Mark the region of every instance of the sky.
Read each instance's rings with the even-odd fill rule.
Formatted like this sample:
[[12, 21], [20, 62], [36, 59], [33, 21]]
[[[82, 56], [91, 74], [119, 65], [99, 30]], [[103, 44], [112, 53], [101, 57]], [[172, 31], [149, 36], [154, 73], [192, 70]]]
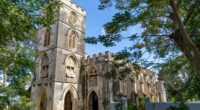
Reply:
[[[110, 8], [103, 10], [98, 10], [99, 0], [75, 0], [73, 1], [86, 11], [86, 36], [92, 36], [96, 37], [97, 36], [105, 33], [103, 26], [106, 23], [112, 20], [112, 16], [117, 12], [114, 8]], [[104, 45], [98, 44], [96, 45], [86, 44], [86, 53], [89, 55], [96, 54], [107, 51], [110, 51], [114, 53], [118, 52], [123, 49], [127, 46], [130, 46], [131, 44], [129, 41], [125, 40], [119, 43], [114, 47], [109, 47], [109, 48], [102, 46]], [[123, 35], [128, 36], [134, 33], [141, 33], [142, 31], [142, 30], [138, 24], [137, 26], [133, 27], [132, 27], [127, 31], [122, 33]]]

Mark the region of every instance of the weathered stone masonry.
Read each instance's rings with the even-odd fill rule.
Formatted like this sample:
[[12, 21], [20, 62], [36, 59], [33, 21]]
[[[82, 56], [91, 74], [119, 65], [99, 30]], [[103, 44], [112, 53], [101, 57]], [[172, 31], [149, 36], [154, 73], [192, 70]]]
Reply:
[[106, 79], [101, 75], [107, 74], [112, 69], [113, 59], [113, 54], [109, 52], [101, 53], [97, 55], [89, 56], [85, 55], [85, 44], [84, 40], [85, 36], [85, 20], [86, 12], [76, 5], [69, 0], [60, 0], [64, 5], [60, 9], [58, 13], [57, 21], [51, 27], [49, 31], [45, 28], [41, 27], [38, 32], [38, 43], [37, 48], [38, 56], [36, 60], [36, 71], [33, 76], [32, 91], [31, 95], [33, 100], [36, 102], [36, 106], [33, 110], [105, 110], [102, 103], [105, 98], [109, 99], [109, 105], [118, 100], [117, 94], [122, 94], [127, 96], [127, 98], [138, 103], [139, 97], [143, 97], [148, 96], [151, 100], [156, 102], [165, 101], [163, 82], [156, 79], [155, 75], [151, 70], [143, 69], [139, 72], [134, 72], [121, 81], [117, 80], [110, 80]]

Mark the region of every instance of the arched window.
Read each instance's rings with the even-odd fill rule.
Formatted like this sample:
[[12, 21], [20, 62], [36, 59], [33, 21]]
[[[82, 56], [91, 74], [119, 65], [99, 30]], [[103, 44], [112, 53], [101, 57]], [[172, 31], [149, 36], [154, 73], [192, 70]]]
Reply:
[[76, 46], [76, 36], [75, 31], [71, 31], [68, 37], [68, 47], [74, 49]]
[[45, 33], [44, 44], [44, 46], [48, 46], [50, 43], [50, 30], [48, 28]]
[[90, 71], [89, 76], [89, 86], [92, 87], [96, 87], [97, 85], [97, 79], [98, 81], [97, 76], [97, 70], [94, 68], [93, 67]]
[[75, 76], [76, 66], [76, 62], [74, 58], [73, 57], [69, 57], [66, 61], [65, 63], [66, 69], [66, 74], [67, 72], [66, 77], [74, 78]]
[[45, 54], [42, 61], [41, 66], [42, 66], [41, 69], [41, 73], [40, 77], [43, 78], [48, 77], [49, 61], [48, 56]]

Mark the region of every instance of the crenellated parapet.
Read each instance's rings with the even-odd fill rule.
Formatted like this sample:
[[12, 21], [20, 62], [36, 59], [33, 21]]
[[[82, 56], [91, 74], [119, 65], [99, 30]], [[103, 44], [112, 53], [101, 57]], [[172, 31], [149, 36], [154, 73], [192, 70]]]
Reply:
[[84, 15], [86, 15], [86, 11], [77, 4], [74, 2], [72, 1], [74, 0], [59, 0], [61, 1], [66, 5], [75, 10], [82, 15], [86, 16]]
[[88, 64], [86, 65], [91, 64], [100, 63], [105, 62], [109, 62], [113, 61], [114, 57], [114, 54], [108, 51], [105, 51], [107, 52], [96, 54], [91, 55], [93, 56], [86, 56], [83, 60], [84, 64]]
[[[144, 95], [148, 97], [153, 101], [165, 101], [164, 95], [163, 90], [164, 92], [163, 81], [161, 81], [157, 80], [155, 73], [152, 71], [143, 67], [140, 67], [142, 68], [135, 73], [134, 67], [133, 70], [133, 74], [131, 74], [135, 76], [134, 82], [129, 81], [130, 77], [131, 76], [126, 76], [128, 77], [124, 80], [127, 82], [120, 82], [119, 85], [119, 89], [121, 93], [128, 94], [129, 94], [133, 89], [138, 96], [139, 97], [143, 97]], [[106, 79], [101, 79], [103, 78], [98, 76], [104, 74], [110, 74], [108, 73], [112, 68], [113, 67], [112, 65], [118, 61], [115, 61], [114, 58], [114, 54], [108, 51], [105, 51], [107, 52], [96, 54], [94, 54], [90, 56], [85, 56], [82, 60], [83, 63], [81, 64], [85, 65], [86, 69], [86, 73], [88, 77], [88, 82], [89, 88], [99, 87], [98, 83], [99, 81], [101, 82], [105, 80]], [[126, 88], [126, 90], [122, 90], [122, 88]]]

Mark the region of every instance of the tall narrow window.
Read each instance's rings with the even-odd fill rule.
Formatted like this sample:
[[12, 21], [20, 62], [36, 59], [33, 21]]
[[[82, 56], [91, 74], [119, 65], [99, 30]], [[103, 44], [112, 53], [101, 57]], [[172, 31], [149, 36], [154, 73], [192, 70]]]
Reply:
[[48, 77], [48, 75], [49, 63], [48, 56], [46, 55], [44, 55], [42, 62], [41, 66], [42, 64], [41, 73], [41, 78]]
[[144, 85], [142, 81], [141, 85], [143, 94], [145, 92], [144, 89]]
[[48, 28], [45, 33], [44, 44], [44, 46], [48, 46], [50, 43], [50, 30]]
[[120, 84], [119, 80], [114, 80], [112, 85], [113, 95], [113, 100], [115, 100], [115, 101], [119, 99], [119, 97], [118, 97], [120, 94]]
[[89, 74], [89, 86], [92, 87], [96, 87], [97, 85], [97, 79], [98, 81], [97, 76], [97, 72], [95, 68], [92, 68]]
[[75, 45], [76, 41], [76, 35], [74, 31], [71, 31], [68, 37], [68, 47], [74, 49], [76, 47], [76, 43]]
[[74, 59], [75, 58], [69, 57], [66, 61], [66, 65], [65, 63], [66, 69], [66, 74], [67, 72], [66, 77], [74, 78], [75, 77], [76, 63]]

